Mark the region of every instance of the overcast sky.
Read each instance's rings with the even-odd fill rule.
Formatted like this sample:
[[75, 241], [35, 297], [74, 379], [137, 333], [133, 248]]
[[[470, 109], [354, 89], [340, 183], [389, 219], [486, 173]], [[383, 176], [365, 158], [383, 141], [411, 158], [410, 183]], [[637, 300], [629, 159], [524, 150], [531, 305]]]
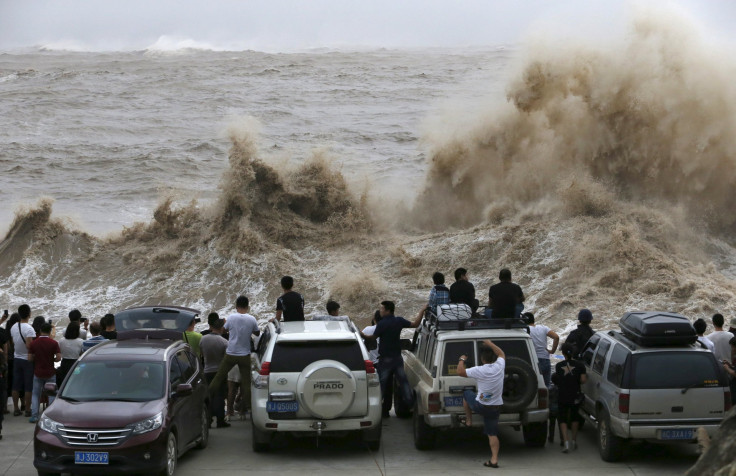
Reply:
[[605, 0], [331, 0], [0, 0], [0, 51], [24, 47], [44, 47], [89, 50], [138, 50], [155, 46], [166, 48], [190, 45], [220, 49], [290, 50], [319, 47], [446, 47], [514, 44], [524, 40], [528, 35], [549, 32], [556, 35], [603, 36], [623, 32], [633, 3], [655, 5], [655, 9], [673, 4], [714, 35], [728, 37], [736, 23], [736, 2], [729, 0], [659, 0], [655, 1]]

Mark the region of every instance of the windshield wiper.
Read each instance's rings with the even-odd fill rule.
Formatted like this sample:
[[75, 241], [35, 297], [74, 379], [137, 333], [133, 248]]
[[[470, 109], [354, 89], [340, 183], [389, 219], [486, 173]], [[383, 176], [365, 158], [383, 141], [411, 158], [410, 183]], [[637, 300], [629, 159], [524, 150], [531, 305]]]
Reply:
[[689, 389], [701, 386], [704, 385], [700, 382], [697, 382], [686, 387], [681, 390], [681, 394], [685, 394]]
[[98, 398], [100, 399], [95, 399], [95, 401], [112, 401], [131, 402], [139, 402], [144, 401], [140, 399], [126, 398]]

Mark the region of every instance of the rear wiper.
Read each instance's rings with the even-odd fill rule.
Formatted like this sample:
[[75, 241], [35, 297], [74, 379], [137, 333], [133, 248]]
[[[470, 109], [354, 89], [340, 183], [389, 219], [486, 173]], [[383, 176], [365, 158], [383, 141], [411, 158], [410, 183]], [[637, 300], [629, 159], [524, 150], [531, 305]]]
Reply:
[[681, 390], [681, 394], [685, 394], [689, 389], [704, 385], [700, 382], [697, 382], [686, 387]]

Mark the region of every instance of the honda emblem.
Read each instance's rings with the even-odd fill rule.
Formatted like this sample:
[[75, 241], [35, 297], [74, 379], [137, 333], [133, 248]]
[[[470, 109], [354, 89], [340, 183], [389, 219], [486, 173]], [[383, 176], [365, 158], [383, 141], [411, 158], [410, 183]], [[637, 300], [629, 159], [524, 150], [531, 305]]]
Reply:
[[93, 444], [98, 442], [98, 437], [100, 436], [96, 433], [88, 433], [86, 436], [88, 443], [89, 443]]

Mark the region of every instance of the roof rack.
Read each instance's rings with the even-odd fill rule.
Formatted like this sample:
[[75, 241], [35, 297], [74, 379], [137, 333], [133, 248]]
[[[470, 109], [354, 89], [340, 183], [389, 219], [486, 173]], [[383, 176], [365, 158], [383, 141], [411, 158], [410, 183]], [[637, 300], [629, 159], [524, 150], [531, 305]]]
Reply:
[[356, 327], [350, 318], [346, 315], [335, 316], [329, 315], [320, 315], [316, 316], [313, 316], [311, 320], [314, 321], [338, 321], [347, 322], [349, 329], [353, 332], [358, 332]]
[[[468, 306], [461, 306], [453, 307], [443, 305], [440, 311], [440, 316], [428, 309], [425, 315], [424, 324], [436, 330], [457, 330], [461, 331], [479, 329], [523, 329], [529, 334], [529, 324], [527, 319], [523, 318], [510, 318], [496, 319], [488, 318], [478, 312], [472, 312]], [[484, 310], [483, 305], [478, 310]]]

